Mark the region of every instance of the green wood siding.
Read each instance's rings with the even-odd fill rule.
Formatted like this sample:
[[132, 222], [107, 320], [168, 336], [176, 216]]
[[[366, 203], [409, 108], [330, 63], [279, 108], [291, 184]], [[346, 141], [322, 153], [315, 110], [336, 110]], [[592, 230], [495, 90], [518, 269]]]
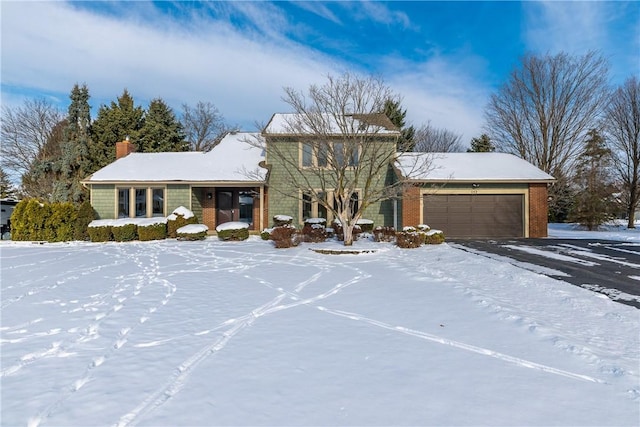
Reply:
[[203, 223], [203, 208], [202, 206], [204, 202], [203, 197], [204, 189], [201, 187], [193, 187], [191, 193], [191, 209], [194, 214], [200, 223]]
[[98, 219], [115, 219], [116, 211], [116, 200], [115, 185], [109, 184], [93, 184], [91, 187], [91, 203], [98, 216]]
[[167, 210], [166, 214], [168, 215], [172, 212], [178, 207], [183, 206], [191, 210], [192, 206], [191, 200], [192, 200], [191, 190], [191, 186], [187, 184], [170, 184], [166, 186], [166, 202]]
[[[303, 182], [306, 180], [309, 184], [307, 188], [321, 189], [322, 185], [317, 173], [309, 172], [299, 168], [301, 160], [301, 146], [300, 141], [293, 138], [279, 138], [267, 135], [267, 162], [270, 168], [269, 181], [269, 198], [268, 203], [269, 221], [276, 215], [280, 214], [292, 216], [295, 224], [300, 224], [300, 190], [293, 181]], [[393, 201], [389, 200], [370, 205], [364, 212], [364, 217], [374, 221], [375, 225], [393, 226]], [[381, 171], [378, 177], [374, 177], [371, 187], [375, 192], [383, 189], [387, 180], [394, 176], [390, 167]], [[394, 153], [396, 148], [396, 139], [387, 138], [368, 142], [380, 146], [385, 152]], [[364, 190], [366, 178], [363, 174], [367, 163], [367, 150], [363, 150], [359, 160], [361, 167], [361, 175], [356, 186], [360, 191]], [[270, 147], [277, 147], [278, 155], [270, 153]], [[331, 190], [330, 186], [325, 186], [327, 191]], [[294, 179], [290, 176], [295, 175]], [[331, 175], [330, 171], [327, 176]]]

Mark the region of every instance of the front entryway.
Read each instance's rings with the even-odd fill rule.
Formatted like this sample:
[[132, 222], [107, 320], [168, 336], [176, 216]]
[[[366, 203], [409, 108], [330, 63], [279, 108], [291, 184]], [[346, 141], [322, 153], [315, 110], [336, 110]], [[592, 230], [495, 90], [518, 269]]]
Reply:
[[254, 220], [253, 216], [254, 192], [247, 189], [216, 189], [216, 223], [220, 224], [232, 221], [244, 222], [253, 225]]

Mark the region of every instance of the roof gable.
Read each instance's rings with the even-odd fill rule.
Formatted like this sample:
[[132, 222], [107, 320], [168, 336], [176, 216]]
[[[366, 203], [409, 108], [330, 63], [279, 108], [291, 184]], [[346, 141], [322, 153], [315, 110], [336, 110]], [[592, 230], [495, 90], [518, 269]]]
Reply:
[[400, 135], [399, 131], [388, 118], [385, 114], [380, 113], [368, 114], [346, 114], [343, 116], [344, 120], [340, 120], [330, 113], [306, 116], [304, 114], [290, 113], [275, 113], [263, 131], [263, 135], [313, 135], [322, 134], [327, 135], [362, 134], [367, 133], [371, 134]]

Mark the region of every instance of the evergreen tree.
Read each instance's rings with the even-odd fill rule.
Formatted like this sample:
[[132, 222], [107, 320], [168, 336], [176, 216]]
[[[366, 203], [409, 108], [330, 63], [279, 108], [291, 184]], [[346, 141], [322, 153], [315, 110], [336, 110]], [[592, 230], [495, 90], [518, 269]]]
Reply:
[[495, 152], [495, 147], [491, 141], [490, 137], [486, 134], [482, 134], [480, 137], [472, 138], [471, 143], [471, 148], [466, 151], [468, 152]]
[[117, 103], [112, 101], [110, 106], [102, 105], [99, 110], [96, 119], [91, 125], [92, 135], [91, 153], [92, 167], [93, 171], [100, 169], [115, 160], [115, 143], [122, 141], [128, 136], [130, 141], [137, 146], [139, 143], [139, 134], [144, 122], [144, 108], [134, 106], [134, 99], [125, 88], [123, 94], [117, 98]]
[[150, 102], [148, 110], [145, 116], [144, 124], [140, 130], [139, 136], [138, 151], [145, 152], [163, 152], [188, 151], [190, 145], [186, 142], [182, 126], [171, 109], [166, 104], [162, 99], [155, 99]]
[[578, 189], [576, 194], [574, 206], [571, 215], [571, 220], [586, 226], [589, 230], [593, 230], [610, 218], [615, 211], [616, 204], [613, 194], [615, 190], [611, 177], [610, 167], [611, 163], [611, 152], [607, 147], [603, 138], [596, 129], [591, 129], [587, 134], [584, 148], [578, 159], [577, 168], [575, 176], [575, 183]]
[[28, 197], [42, 199], [51, 201], [55, 184], [59, 179], [59, 173], [57, 165], [62, 153], [62, 146], [65, 136], [65, 130], [68, 124], [67, 120], [64, 119], [54, 126], [45, 144], [39, 151], [35, 160], [31, 163], [27, 172], [22, 175], [22, 186], [21, 190], [24, 195]]
[[7, 173], [0, 167], [0, 198], [16, 198], [16, 191]]
[[383, 112], [397, 128], [401, 131], [402, 135], [398, 142], [399, 151], [408, 152], [413, 151], [415, 144], [415, 129], [413, 126], [405, 127], [406, 110], [402, 109], [399, 101], [395, 101], [388, 99], [385, 103]]
[[91, 121], [89, 100], [90, 96], [86, 85], [80, 86], [76, 84], [70, 94], [71, 103], [68, 110], [68, 123], [64, 133], [64, 140], [61, 147], [61, 156], [55, 165], [55, 170], [60, 176], [54, 187], [52, 201], [81, 203], [86, 197], [86, 191], [79, 181], [93, 172], [89, 149], [90, 145], [90, 129]]

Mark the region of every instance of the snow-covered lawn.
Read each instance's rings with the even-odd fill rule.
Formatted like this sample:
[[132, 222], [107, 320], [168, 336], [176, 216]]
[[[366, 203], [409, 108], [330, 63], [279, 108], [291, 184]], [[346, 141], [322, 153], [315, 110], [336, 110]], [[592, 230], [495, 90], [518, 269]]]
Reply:
[[43, 244], [1, 242], [1, 253], [1, 425], [62, 426], [369, 425], [638, 425], [640, 418], [640, 311], [589, 291], [501, 262], [455, 249], [447, 244], [402, 250], [390, 245], [356, 241], [355, 248], [377, 250], [359, 255], [325, 255], [310, 251], [309, 247], [331, 247], [332, 243], [277, 250], [255, 237], [246, 242], [221, 242], [214, 238], [196, 242], [160, 241], [156, 242]]

